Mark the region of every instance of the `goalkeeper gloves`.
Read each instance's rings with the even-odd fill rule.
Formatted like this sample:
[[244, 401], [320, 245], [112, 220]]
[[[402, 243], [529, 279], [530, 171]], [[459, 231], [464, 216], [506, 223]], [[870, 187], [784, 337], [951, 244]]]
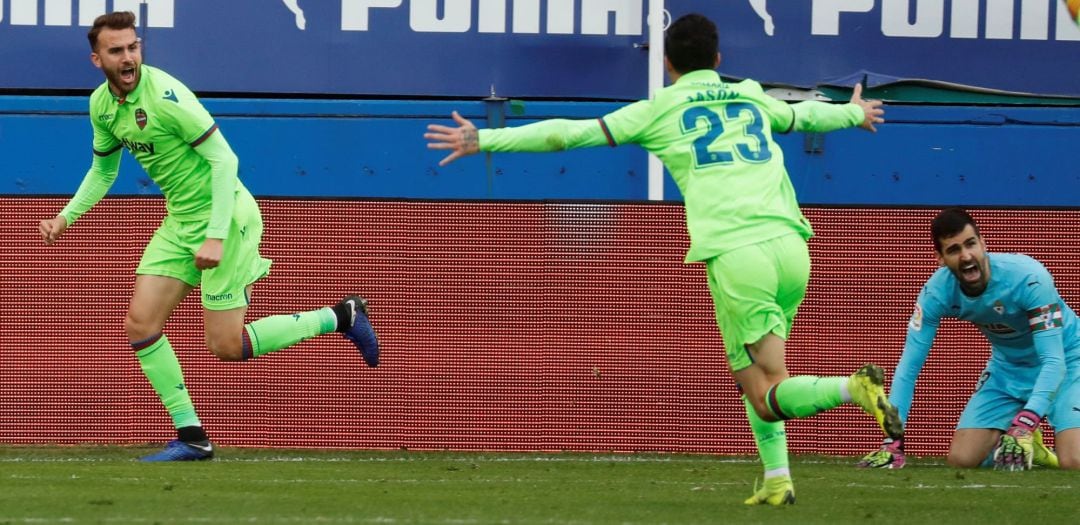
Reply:
[[863, 457], [856, 465], [858, 468], [872, 468], [899, 469], [904, 467], [905, 463], [904, 442], [903, 438], [896, 439], [886, 438], [879, 449]]
[[1021, 410], [1014, 418], [1009, 429], [1000, 438], [993, 456], [995, 470], [1020, 471], [1031, 469], [1034, 452], [1034, 433], [1042, 418], [1030, 410]]

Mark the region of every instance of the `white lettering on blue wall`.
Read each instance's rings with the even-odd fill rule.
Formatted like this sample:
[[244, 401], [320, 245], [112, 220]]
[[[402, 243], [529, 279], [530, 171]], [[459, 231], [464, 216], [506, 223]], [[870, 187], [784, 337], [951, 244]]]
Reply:
[[[1080, 28], [1071, 21], [1064, 3], [1056, 0], [953, 0], [854, 0], [813, 0], [811, 8], [811, 34], [825, 36], [841, 36], [846, 28], [850, 33], [864, 27], [871, 12], [880, 4], [879, 16], [881, 34], [889, 37], [908, 38], [936, 38], [1004, 40], [1049, 40], [1080, 41]], [[1015, 14], [1019, 6], [1018, 27]], [[948, 12], [949, 26], [944, 24]]]

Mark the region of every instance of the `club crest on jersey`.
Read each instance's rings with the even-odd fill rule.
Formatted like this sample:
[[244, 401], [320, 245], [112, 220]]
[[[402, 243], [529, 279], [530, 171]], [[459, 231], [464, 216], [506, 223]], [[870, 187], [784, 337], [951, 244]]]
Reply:
[[136, 123], [140, 130], [143, 130], [147, 124], [148, 117], [145, 111], [141, 108], [137, 108], [134, 114]]
[[908, 325], [910, 329], [917, 331], [921, 331], [922, 326], [923, 312], [920, 304], [917, 303], [915, 306], [915, 310], [912, 315], [909, 321]]
[[1004, 304], [999, 300], [998, 300], [994, 302], [993, 306], [993, 310], [1000, 315], [1003, 315], [1005, 310]]

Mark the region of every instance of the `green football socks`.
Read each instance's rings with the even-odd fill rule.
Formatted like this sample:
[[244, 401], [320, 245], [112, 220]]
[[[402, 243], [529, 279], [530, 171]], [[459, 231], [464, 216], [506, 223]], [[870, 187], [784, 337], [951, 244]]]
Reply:
[[753, 435], [766, 474], [772, 473], [783, 475], [787, 473], [789, 466], [785, 427], [784, 421], [769, 422], [762, 419], [756, 412], [744, 394], [742, 398]]
[[316, 310], [293, 314], [269, 316], [245, 325], [246, 342], [244, 352], [244, 358], [257, 357], [278, 350], [286, 348], [306, 339], [334, 331], [337, 326], [337, 317], [331, 308], [326, 307]]
[[158, 334], [152, 338], [132, 344], [144, 374], [161, 400], [173, 421], [176, 428], [191, 426], [201, 426], [183, 379], [182, 370], [168, 339], [164, 334]]
[[843, 391], [849, 379], [848, 377], [795, 376], [787, 379], [772, 387], [766, 394], [766, 403], [774, 415], [779, 419], [802, 418], [812, 416], [840, 405], [845, 401]]

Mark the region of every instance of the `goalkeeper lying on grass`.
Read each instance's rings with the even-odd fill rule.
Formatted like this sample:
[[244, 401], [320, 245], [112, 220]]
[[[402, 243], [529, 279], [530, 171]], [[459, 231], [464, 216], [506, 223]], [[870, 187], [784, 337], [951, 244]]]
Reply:
[[[947, 458], [949, 466], [970, 468], [984, 465], [1010, 471], [1030, 469], [1033, 464], [1080, 470], [1080, 329], [1077, 316], [1063, 301], [1048, 270], [1035, 259], [1022, 254], [988, 253], [977, 225], [968, 213], [955, 207], [939, 213], [930, 226], [940, 266], [923, 287], [909, 323], [904, 351], [896, 369], [889, 397], [906, 423], [917, 376], [925, 362], [941, 319], [949, 317], [972, 322], [991, 343], [991, 356], [973, 394], [960, 417]], [[880, 449], [862, 458], [859, 467], [902, 468], [905, 462], [903, 438], [887, 441]], [[1056, 431], [1057, 454], [1044, 446], [1038, 426], [1045, 415]]]

